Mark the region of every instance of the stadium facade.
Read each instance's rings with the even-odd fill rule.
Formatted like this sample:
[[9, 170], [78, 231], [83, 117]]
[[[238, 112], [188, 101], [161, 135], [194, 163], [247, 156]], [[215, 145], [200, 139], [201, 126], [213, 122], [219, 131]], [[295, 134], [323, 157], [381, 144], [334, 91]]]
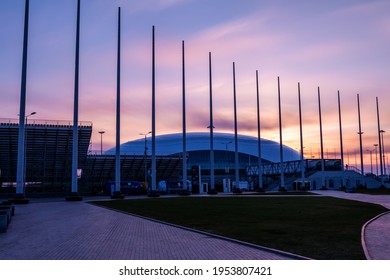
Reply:
[[[70, 191], [71, 178], [72, 144], [73, 126], [71, 122], [57, 121], [42, 121], [34, 120], [26, 125], [25, 166], [26, 195], [55, 194], [63, 194]], [[91, 153], [89, 148], [92, 131], [92, 122], [79, 122], [79, 184], [81, 193], [98, 193], [104, 191], [110, 183], [115, 180], [115, 148], [107, 150], [101, 154]], [[123, 143], [120, 148], [121, 156], [121, 181], [125, 184], [136, 181], [142, 182], [149, 179], [151, 162], [150, 156], [151, 144], [147, 137]], [[5, 194], [14, 192], [16, 181], [16, 167], [18, 135], [19, 126], [17, 120], [1, 120], [0, 125], [0, 173], [1, 193]], [[157, 181], [180, 182], [182, 173], [182, 134], [157, 135], [156, 140], [157, 170]], [[210, 176], [210, 133], [187, 133], [187, 153], [185, 157], [187, 161], [189, 180], [192, 180], [191, 172], [194, 166], [199, 167], [201, 171], [202, 181], [208, 183]], [[234, 155], [234, 135], [226, 133], [214, 133], [215, 169], [216, 189], [222, 191], [222, 179], [230, 178], [233, 182], [235, 168]], [[247, 181], [247, 167], [257, 165], [257, 138], [243, 135], [238, 135], [238, 143], [240, 180]], [[271, 164], [279, 161], [279, 143], [267, 140], [261, 139], [263, 164]], [[300, 156], [296, 151], [283, 145], [284, 159], [290, 161], [298, 160]]]

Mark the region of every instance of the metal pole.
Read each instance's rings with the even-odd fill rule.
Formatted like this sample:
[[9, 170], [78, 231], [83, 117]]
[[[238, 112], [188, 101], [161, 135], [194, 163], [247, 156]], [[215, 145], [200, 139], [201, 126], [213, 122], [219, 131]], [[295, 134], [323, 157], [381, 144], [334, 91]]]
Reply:
[[183, 142], [183, 153], [182, 151], [183, 156], [182, 160], [183, 184], [183, 189], [187, 189], [187, 165], [186, 138], [186, 110], [185, 89], [185, 44], [183, 39], [182, 44], [182, 116]]
[[152, 142], [152, 152], [151, 173], [151, 189], [152, 191], [156, 190], [156, 153], [155, 138], [156, 134], [155, 121], [155, 28], [153, 25], [152, 30]]
[[121, 13], [121, 9], [122, 8], [118, 7], [118, 26], [117, 59], [117, 91], [116, 114], [116, 145], [115, 168], [115, 191], [119, 192], [120, 190], [121, 184], [120, 171], [120, 43], [121, 39], [120, 34], [121, 29], [120, 28]]
[[140, 133], [138, 134], [144, 136], [144, 182], [147, 183], [147, 135], [151, 133], [151, 131], [150, 131], [146, 133]]
[[144, 141], [145, 143], [144, 152], [144, 182], [147, 183], [147, 136], [145, 133], [145, 137]]
[[363, 185], [364, 183], [364, 169], [363, 156], [362, 139], [362, 134], [365, 133], [361, 131], [361, 126], [360, 109], [360, 101], [359, 94], [357, 94], [358, 113], [358, 118], [359, 130], [358, 135], [359, 133], [360, 152], [360, 157], [361, 173], [363, 177]]
[[78, 164], [78, 116], [79, 82], [79, 48], [80, 26], [80, 0], [78, 0], [77, 7], [77, 17], [76, 38], [76, 42], [75, 65], [75, 70], [74, 93], [74, 108], [73, 125], [72, 160], [72, 174], [71, 193], [77, 193], [78, 189], [78, 178], [77, 174]]
[[382, 156], [382, 146], [381, 135], [380, 118], [379, 110], [378, 97], [376, 97], [377, 116], [378, 131], [378, 135], [379, 151], [380, 167], [381, 181], [381, 185], [384, 186], [384, 180]]
[[237, 112], [236, 95], [236, 91], [235, 72], [235, 64], [233, 61], [233, 84], [234, 104], [234, 125], [235, 145], [235, 187], [238, 188], [239, 188], [239, 167], [238, 148], [238, 136], [237, 117]]
[[24, 181], [24, 174], [25, 148], [25, 115], [26, 91], [27, 69], [27, 61], [28, 39], [28, 33], [29, 11], [29, 0], [25, 0], [25, 8], [24, 31], [23, 48], [22, 67], [21, 88], [20, 103], [19, 120], [18, 143], [17, 173], [16, 188], [16, 194], [24, 195], [25, 182]]
[[260, 113], [260, 104], [259, 89], [259, 85], [258, 72], [256, 69], [256, 82], [257, 102], [257, 122], [258, 146], [258, 173], [259, 189], [263, 189], [263, 179], [262, 175], [263, 171], [262, 160], [261, 139], [261, 132]]
[[283, 151], [282, 130], [282, 118], [281, 105], [280, 86], [280, 79], [279, 77], [277, 78], [278, 82], [278, 100], [279, 118], [279, 129], [280, 147], [280, 171], [281, 175], [280, 182], [280, 188], [283, 189], [285, 188], [284, 177], [284, 170]]
[[374, 144], [375, 156], [375, 160], [376, 172], [376, 176], [378, 176], [378, 159], [377, 155], [378, 149], [377, 151], [378, 144]]
[[320, 140], [321, 158], [321, 182], [322, 186], [320, 186], [324, 188], [326, 187], [325, 178], [325, 173], [324, 175], [325, 169], [325, 164], [324, 155], [323, 142], [322, 123], [321, 103], [320, 90], [320, 89], [318, 86], [318, 96], [319, 114], [320, 133]]
[[385, 150], [384, 139], [384, 135], [385, 131], [383, 130], [380, 131], [382, 135], [382, 148], [383, 164], [383, 173], [386, 178], [387, 173], [386, 170], [386, 155]]
[[299, 110], [299, 115], [300, 133], [300, 144], [301, 162], [301, 186], [304, 187], [305, 175], [304, 157], [304, 153], [303, 148], [304, 150], [303, 143], [303, 138], [302, 119], [302, 114], [301, 99], [300, 88], [300, 84], [298, 81], [298, 92]]
[[345, 187], [345, 176], [344, 159], [343, 140], [342, 127], [342, 123], [341, 106], [340, 97], [340, 93], [338, 90], [338, 103], [339, 119], [339, 123], [340, 141], [340, 146], [341, 162], [342, 180], [342, 187]]
[[105, 131], [99, 131], [99, 133], [101, 136], [101, 147], [100, 151], [101, 151], [100, 155], [104, 154], [103, 153], [103, 133], [104, 135]]
[[26, 116], [25, 119], [25, 143], [24, 152], [25, 156], [24, 167], [24, 174], [23, 179], [25, 183], [26, 187], [27, 185], [26, 177], [27, 169], [27, 150], [28, 136], [27, 131], [28, 121], [28, 117], [29, 117], [36, 114], [36, 112], [32, 112], [32, 113]]
[[211, 52], [209, 52], [209, 78], [210, 98], [210, 146], [210, 190], [214, 190], [214, 155], [213, 136], [213, 128], [214, 130], [213, 121], [213, 114], [212, 95], [212, 76], [211, 57]]
[[373, 169], [372, 158], [372, 154], [373, 150], [368, 150], [366, 151], [370, 153], [370, 171], [372, 175], [373, 173]]

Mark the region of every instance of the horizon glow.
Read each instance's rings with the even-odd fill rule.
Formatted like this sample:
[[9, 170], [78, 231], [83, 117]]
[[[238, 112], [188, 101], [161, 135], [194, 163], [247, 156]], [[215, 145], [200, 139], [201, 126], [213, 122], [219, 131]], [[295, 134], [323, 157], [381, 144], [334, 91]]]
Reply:
[[[299, 147], [299, 129], [297, 83], [301, 83], [305, 156], [309, 158], [319, 150], [317, 86], [321, 88], [321, 96], [325, 155], [329, 154], [339, 157], [339, 142], [337, 100], [337, 89], [341, 94], [345, 163], [348, 155], [351, 166], [354, 153], [359, 153], [356, 93], [360, 93], [365, 169], [369, 170], [370, 160], [368, 151], [377, 143], [377, 130], [375, 96], [380, 99], [381, 128], [386, 131], [390, 125], [390, 114], [385, 105], [389, 103], [390, 61], [388, 53], [390, 42], [390, 5], [388, 1], [349, 0], [314, 3], [310, 1], [230, 1], [155, 0], [143, 1], [117, 0], [81, 0], [80, 80], [79, 121], [93, 121], [92, 150], [100, 150], [100, 131], [106, 131], [103, 137], [103, 150], [113, 147], [115, 142], [116, 42], [117, 7], [122, 6], [122, 91], [121, 143], [140, 138], [139, 133], [149, 131], [151, 126], [151, 25], [156, 27], [156, 135], [181, 132], [181, 41], [186, 40], [186, 76], [187, 132], [208, 131], [208, 52], [212, 51], [213, 69], [214, 124], [217, 132], [233, 132], [233, 105], [232, 62], [236, 62], [237, 103], [238, 109], [238, 133], [246, 135], [257, 136], [255, 70], [259, 71], [262, 138], [278, 141], [277, 78], [280, 75], [283, 121], [283, 144], [294, 148]], [[28, 60], [26, 113], [37, 111], [36, 115], [28, 119], [73, 120], [73, 97], [76, 7], [77, 1], [47, 0], [31, 1]], [[0, 118], [17, 118], [19, 106], [24, 4], [24, 0], [5, 0], [0, 3], [0, 96], [2, 107]], [[386, 146], [389, 132], [383, 136], [387, 155]]]

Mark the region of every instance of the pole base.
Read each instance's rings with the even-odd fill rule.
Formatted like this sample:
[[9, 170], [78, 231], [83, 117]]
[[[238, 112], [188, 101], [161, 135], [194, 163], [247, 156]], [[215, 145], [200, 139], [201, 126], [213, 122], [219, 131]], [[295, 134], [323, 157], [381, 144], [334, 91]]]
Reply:
[[210, 195], [215, 195], [219, 193], [214, 189], [211, 189], [206, 193]]
[[152, 191], [148, 192], [148, 197], [160, 197], [160, 193], [157, 191]]
[[66, 199], [64, 200], [69, 201], [82, 201], [83, 199], [83, 198], [79, 193], [75, 192], [72, 192], [64, 198]]
[[29, 204], [30, 199], [25, 198], [24, 194], [17, 194], [12, 198], [8, 199], [9, 202], [13, 204]]
[[191, 192], [188, 190], [181, 190], [179, 193], [180, 196], [187, 196], [191, 195]]
[[124, 199], [125, 195], [121, 192], [119, 191], [115, 191], [115, 193], [114, 191], [110, 197], [112, 198], [110, 199]]

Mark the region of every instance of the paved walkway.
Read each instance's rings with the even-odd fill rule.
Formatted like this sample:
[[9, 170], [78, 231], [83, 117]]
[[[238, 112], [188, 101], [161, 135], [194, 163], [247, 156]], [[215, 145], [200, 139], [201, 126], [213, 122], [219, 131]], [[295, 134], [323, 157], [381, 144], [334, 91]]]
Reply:
[[44, 199], [42, 200], [32, 200], [29, 205], [16, 205], [16, 213], [6, 233], [0, 233], [0, 259], [50, 260], [65, 259], [87, 260], [102, 259], [127, 259], [181, 260], [242, 259], [290, 259], [289, 255], [248, 246], [148, 220], [94, 206], [85, 202], [66, 202], [58, 199], [52, 200]]
[[[366, 249], [366, 255], [368, 259], [379, 260], [390, 260], [390, 212], [389, 212], [373, 220], [367, 224], [362, 235], [362, 242]], [[390, 195], [371, 195], [355, 193], [348, 193], [337, 191], [332, 191], [329, 190], [325, 191], [312, 191], [318, 194], [340, 198], [372, 203], [381, 205], [385, 207], [390, 210]]]
[[[127, 259], [171, 260], [252, 259], [294, 259], [294, 257], [284, 253], [250, 246], [171, 226], [94, 206], [84, 202], [65, 202], [62, 197], [55, 199], [33, 199], [29, 205], [16, 205], [16, 213], [6, 233], [0, 233], [0, 259], [50, 260], [63, 259], [89, 260], [98, 259]], [[374, 220], [367, 225], [364, 232], [364, 239], [370, 259], [383, 259], [390, 260], [390, 214], [386, 214]], [[335, 197], [379, 204], [390, 209], [390, 196], [382, 195], [368, 195], [335, 191], [314, 191], [318, 194]]]

